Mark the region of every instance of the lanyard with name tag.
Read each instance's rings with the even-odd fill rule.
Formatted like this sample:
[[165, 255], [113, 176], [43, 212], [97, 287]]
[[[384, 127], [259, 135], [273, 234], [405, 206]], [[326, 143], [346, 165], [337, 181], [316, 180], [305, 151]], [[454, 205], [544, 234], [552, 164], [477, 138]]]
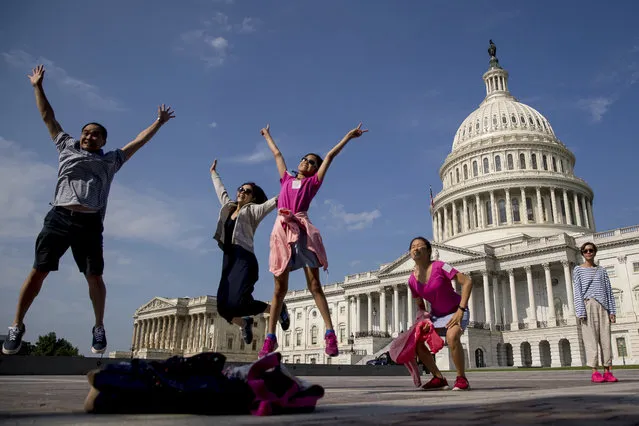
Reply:
[[292, 181], [292, 189], [300, 189], [301, 187], [301, 180], [297, 180], [297, 179]]

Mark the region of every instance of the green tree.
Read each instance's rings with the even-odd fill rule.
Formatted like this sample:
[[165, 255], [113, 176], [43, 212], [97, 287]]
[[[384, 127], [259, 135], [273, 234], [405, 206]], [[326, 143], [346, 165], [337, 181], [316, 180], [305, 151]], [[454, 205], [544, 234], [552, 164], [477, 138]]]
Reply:
[[73, 346], [70, 342], [63, 338], [57, 338], [56, 333], [55, 332], [51, 332], [46, 335], [40, 336], [33, 349], [32, 355], [45, 356], [78, 356], [79, 352], [78, 348]]

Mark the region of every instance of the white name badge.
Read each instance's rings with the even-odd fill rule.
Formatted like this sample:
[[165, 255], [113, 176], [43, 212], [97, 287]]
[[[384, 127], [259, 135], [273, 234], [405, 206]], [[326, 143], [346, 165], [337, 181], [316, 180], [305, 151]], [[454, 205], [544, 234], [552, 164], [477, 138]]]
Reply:
[[292, 183], [292, 189], [300, 189], [301, 187], [301, 180], [293, 180]]

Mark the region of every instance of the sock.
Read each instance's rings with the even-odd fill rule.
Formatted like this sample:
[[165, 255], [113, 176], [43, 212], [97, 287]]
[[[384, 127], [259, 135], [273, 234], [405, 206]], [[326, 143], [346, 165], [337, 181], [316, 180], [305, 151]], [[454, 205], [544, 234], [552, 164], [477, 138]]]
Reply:
[[269, 339], [276, 341], [277, 339], [275, 334], [269, 333], [268, 333], [266, 337]]
[[332, 329], [327, 329], [325, 334], [326, 336], [332, 333], [334, 334], [334, 330]]

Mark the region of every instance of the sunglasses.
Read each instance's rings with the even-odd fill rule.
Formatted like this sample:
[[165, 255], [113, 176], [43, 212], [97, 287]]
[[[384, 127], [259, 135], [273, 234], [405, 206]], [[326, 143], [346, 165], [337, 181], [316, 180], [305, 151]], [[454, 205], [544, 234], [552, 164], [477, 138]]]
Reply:
[[306, 159], [308, 158], [304, 157], [300, 160], [306, 162], [312, 166], [315, 167], [317, 165], [316, 161], [311, 159]]
[[588, 253], [594, 253], [596, 252], [592, 249], [586, 249], [581, 252], [585, 254]]
[[249, 188], [239, 187], [237, 191], [239, 193], [243, 193], [247, 195], [251, 195], [253, 191]]

